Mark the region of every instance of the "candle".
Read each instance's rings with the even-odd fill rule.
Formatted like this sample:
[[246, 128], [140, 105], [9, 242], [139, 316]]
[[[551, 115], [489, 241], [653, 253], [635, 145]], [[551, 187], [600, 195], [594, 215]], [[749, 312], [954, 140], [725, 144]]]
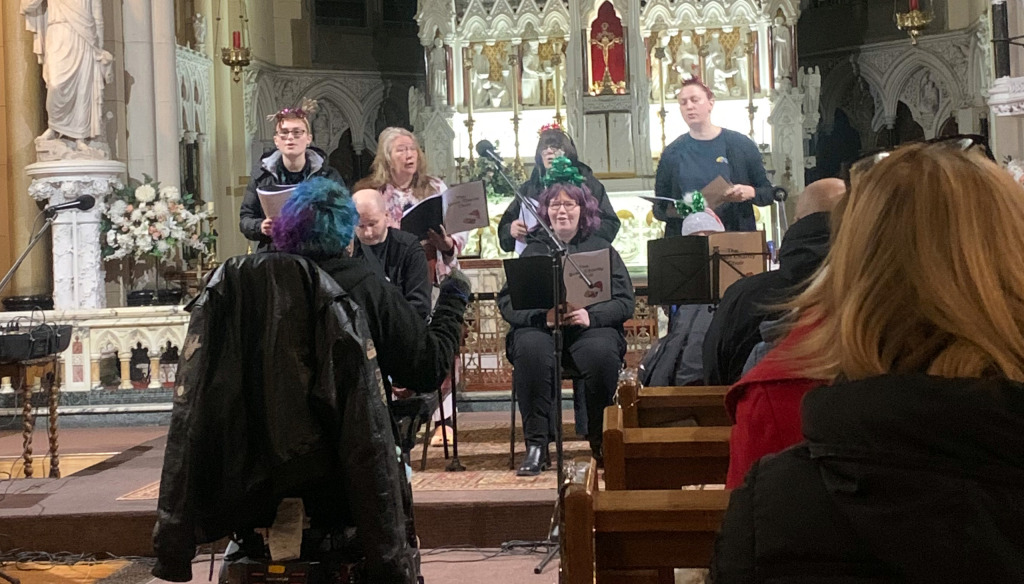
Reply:
[[920, 9], [919, 8], [919, 0], [909, 0], [909, 7], [911, 11]]
[[241, 31], [233, 31], [232, 36], [233, 34], [233, 49], [241, 49]]
[[213, 215], [214, 213], [214, 202], [211, 201], [207, 203], [207, 211], [209, 215]]

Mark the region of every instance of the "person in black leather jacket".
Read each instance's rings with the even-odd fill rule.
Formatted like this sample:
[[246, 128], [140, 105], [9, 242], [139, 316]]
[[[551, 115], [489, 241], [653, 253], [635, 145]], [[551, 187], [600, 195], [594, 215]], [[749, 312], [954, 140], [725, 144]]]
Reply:
[[804, 442], [755, 463], [730, 498], [712, 563], [709, 581], [716, 583], [980, 583], [1024, 582], [1024, 340], [1024, 196], [1011, 175], [991, 161], [944, 144], [903, 146], [854, 179], [850, 194], [835, 217], [838, 226], [825, 264], [805, 291], [792, 301], [795, 337], [765, 357], [791, 367], [793, 377], [827, 381], [804, 395], [800, 416]]
[[315, 112], [315, 101], [307, 100], [303, 107], [283, 109], [270, 118], [275, 124], [274, 140], [276, 148], [263, 154], [247, 186], [239, 213], [239, 229], [246, 238], [257, 243], [257, 251], [269, 251], [272, 247], [271, 233], [273, 220], [266, 217], [256, 189], [277, 185], [294, 185], [314, 177], [323, 177], [344, 184], [344, 180], [338, 172], [328, 164], [327, 155], [324, 151], [312, 145], [313, 136], [308, 117]]
[[[542, 193], [539, 204], [542, 218], [567, 247], [569, 254], [608, 249], [610, 254], [611, 299], [573, 310], [564, 316], [564, 350], [583, 377], [588, 424], [587, 436], [595, 457], [601, 457], [603, 411], [612, 401], [626, 346], [623, 325], [634, 314], [635, 302], [633, 286], [624, 262], [607, 241], [593, 235], [599, 224], [597, 201], [580, 184], [556, 182]], [[498, 304], [503, 317], [512, 326], [506, 340], [508, 357], [514, 367], [513, 385], [520, 407], [528, 453], [516, 474], [522, 476], [536, 476], [549, 464], [548, 445], [553, 438], [554, 376], [554, 343], [547, 313], [544, 309], [517, 310], [513, 308], [507, 283], [499, 293]], [[522, 257], [552, 254], [550, 241], [540, 233], [532, 238]], [[562, 157], [554, 162], [560, 168], [559, 159], [568, 165], [569, 161]]]

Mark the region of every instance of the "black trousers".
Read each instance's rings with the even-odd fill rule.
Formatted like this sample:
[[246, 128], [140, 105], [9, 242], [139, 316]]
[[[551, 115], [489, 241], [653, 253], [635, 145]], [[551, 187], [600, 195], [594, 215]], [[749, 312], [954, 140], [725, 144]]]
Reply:
[[[521, 328], [511, 332], [508, 344], [508, 357], [514, 367], [513, 384], [522, 417], [526, 444], [544, 447], [555, 438], [554, 402], [556, 389], [561, 389], [561, 380], [555, 380], [554, 340], [550, 330], [534, 328]], [[587, 437], [593, 447], [600, 447], [604, 408], [612, 404], [622, 360], [626, 347], [625, 339], [618, 330], [611, 328], [596, 328], [580, 329], [573, 327], [565, 331], [563, 339], [563, 364], [571, 363], [582, 374], [588, 423]]]

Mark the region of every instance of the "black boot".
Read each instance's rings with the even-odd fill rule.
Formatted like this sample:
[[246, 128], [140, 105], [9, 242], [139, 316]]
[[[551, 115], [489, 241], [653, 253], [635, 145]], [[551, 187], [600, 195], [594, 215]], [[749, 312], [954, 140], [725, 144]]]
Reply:
[[517, 476], [537, 476], [550, 465], [550, 458], [545, 449], [538, 445], [529, 445], [524, 459], [517, 472]]

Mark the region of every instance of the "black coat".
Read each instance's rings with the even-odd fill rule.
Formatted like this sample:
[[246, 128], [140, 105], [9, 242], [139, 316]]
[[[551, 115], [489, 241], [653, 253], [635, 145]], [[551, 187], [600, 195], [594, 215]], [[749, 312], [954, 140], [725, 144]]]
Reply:
[[717, 544], [710, 577], [715, 584], [752, 583], [961, 583], [1024, 582], [1024, 385], [1000, 379], [952, 379], [917, 375], [884, 376], [812, 390], [805, 396], [802, 408], [804, 443], [755, 463], [742, 487], [733, 492]]
[[456, 295], [441, 292], [428, 325], [404, 298], [398, 288], [383, 281], [366, 266], [364, 259], [346, 258], [335, 258], [318, 262], [320, 267], [334, 278], [337, 283], [348, 292], [353, 301], [365, 310], [369, 330], [376, 349], [376, 356], [381, 372], [397, 385], [422, 393], [436, 391], [448, 374], [454, 362], [454, 356], [461, 340], [462, 322], [468, 301]]
[[830, 232], [828, 212], [810, 214], [794, 223], [785, 234], [779, 253], [780, 269], [743, 278], [728, 287], [716, 311], [703, 342], [703, 367], [705, 382], [709, 385], [730, 385], [739, 380], [745, 363], [754, 346], [763, 340], [759, 327], [763, 320], [780, 317], [777, 306], [795, 296], [801, 286], [823, 262], [828, 253]]
[[[774, 203], [773, 186], [767, 176], [759, 149], [755, 143], [745, 135], [726, 129], [722, 129], [731, 176], [724, 177], [733, 183], [752, 186], [755, 190], [755, 196], [751, 201], [737, 202], [725, 202], [714, 209], [728, 231], [752, 231], [756, 229], [753, 205], [766, 206]], [[682, 166], [681, 151], [694, 140], [688, 133], [681, 136], [668, 145], [663, 153], [656, 172], [655, 195], [680, 200], [684, 194], [677, 182], [677, 174], [687, 172]], [[658, 202], [653, 205], [653, 213], [656, 219], [664, 221], [666, 237], [680, 236], [683, 219], [666, 216], [667, 204]]]
[[372, 250], [357, 241], [354, 247], [353, 257], [365, 260], [370, 269], [401, 290], [404, 297], [424, 320], [429, 316], [431, 307], [431, 284], [428, 264], [423, 246], [415, 235], [393, 228], [388, 228], [388, 235], [383, 243], [386, 247], [382, 264]]
[[[245, 192], [239, 213], [239, 227], [242, 234], [248, 239], [258, 243], [257, 251], [266, 251], [272, 248], [272, 241], [270, 237], [263, 234], [261, 230], [262, 223], [266, 218], [257, 193], [257, 188], [264, 188], [277, 184], [288, 184], [280, 170], [281, 152], [275, 149], [264, 153], [253, 173]], [[344, 178], [333, 168], [328, 165], [326, 152], [311, 146], [306, 152], [307, 165], [304, 171], [304, 180], [315, 177], [325, 177], [345, 186]]]
[[[573, 164], [579, 169], [584, 178], [584, 183], [598, 202], [601, 222], [597, 230], [591, 237], [597, 237], [611, 244], [614, 240], [620, 227], [620, 220], [611, 204], [604, 186], [594, 175], [592, 169], [584, 163], [573, 160]], [[501, 249], [507, 252], [512, 252], [515, 248], [515, 241], [510, 232], [512, 222], [520, 218], [521, 206], [518, 199], [513, 199], [502, 216], [498, 226], [498, 238]], [[529, 180], [520, 187], [520, 194], [533, 200], [539, 200], [541, 194], [546, 188], [543, 183], [543, 168], [535, 168]]]
[[284, 254], [259, 254], [232, 258], [219, 268], [194, 303], [182, 355], [162, 471], [154, 547], [158, 560], [152, 574], [165, 580], [189, 582], [196, 543], [210, 543], [237, 532], [272, 524], [281, 498], [302, 496], [308, 515], [324, 526], [355, 527], [370, 581], [415, 583], [413, 552], [408, 544], [403, 499], [404, 472], [395, 453], [393, 429], [364, 314], [340, 286], [308, 259]]
[[[568, 244], [568, 253], [595, 251], [606, 248], [610, 250], [612, 279], [612, 299], [587, 307], [591, 328], [608, 327], [617, 329], [621, 334], [624, 330], [622, 325], [632, 317], [635, 309], [635, 298], [633, 286], [625, 264], [613, 247], [603, 238], [593, 236], [583, 239], [578, 236]], [[503, 318], [511, 325], [510, 335], [515, 329], [525, 327], [546, 328], [546, 309], [517, 310], [513, 308], [507, 282], [498, 294], [498, 305]], [[521, 257], [550, 256], [550, 246], [544, 241], [547, 235], [537, 234], [532, 237]], [[537, 277], [550, 277], [550, 274], [541, 274]]]

